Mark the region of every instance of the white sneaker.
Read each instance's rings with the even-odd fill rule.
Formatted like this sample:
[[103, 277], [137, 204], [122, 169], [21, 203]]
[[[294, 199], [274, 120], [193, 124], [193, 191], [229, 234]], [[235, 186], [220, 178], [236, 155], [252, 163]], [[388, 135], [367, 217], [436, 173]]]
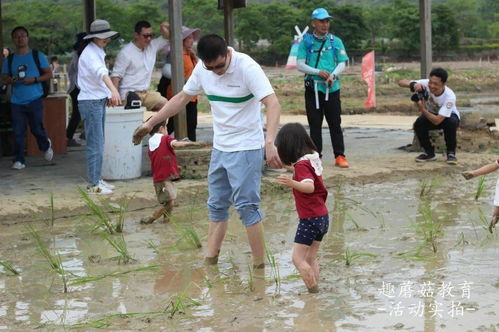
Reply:
[[104, 187], [108, 189], [113, 190], [116, 188], [115, 186], [107, 182], [102, 179], [101, 179], [98, 184], [100, 186]]
[[50, 138], [48, 138], [49, 146], [49, 148], [45, 151], [44, 156], [45, 160], [50, 161], [53, 159], [53, 151], [51, 142]]
[[99, 184], [95, 186], [89, 185], [87, 187], [87, 193], [90, 194], [96, 194], [103, 195], [112, 194], [112, 190], [103, 186], [100, 184]]
[[13, 163], [11, 167], [13, 169], [20, 170], [25, 168], [26, 167], [25, 164], [22, 163], [18, 161], [17, 161]]

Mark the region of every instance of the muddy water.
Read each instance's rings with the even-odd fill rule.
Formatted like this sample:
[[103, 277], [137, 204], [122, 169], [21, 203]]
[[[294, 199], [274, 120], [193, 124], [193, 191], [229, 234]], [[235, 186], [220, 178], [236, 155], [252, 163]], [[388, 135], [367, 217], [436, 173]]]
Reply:
[[[0, 257], [20, 271], [20, 277], [0, 273], [0, 330], [22, 331], [35, 329], [62, 330], [80, 323], [79, 330], [93, 330], [100, 326], [107, 330], [194, 330], [209, 331], [232, 330], [287, 330], [368, 331], [400, 330], [421, 331], [496, 331], [499, 327], [499, 294], [498, 237], [487, 233], [480, 218], [480, 212], [488, 219], [492, 209], [493, 177], [487, 178], [485, 194], [475, 202], [474, 196], [478, 180], [464, 181], [459, 178], [439, 178], [425, 188], [431, 192], [421, 198], [423, 180], [409, 179], [400, 182], [367, 184], [362, 186], [337, 185], [330, 189], [331, 226], [320, 251], [321, 274], [320, 295], [308, 295], [290, 260], [291, 248], [297, 221], [290, 193], [270, 189], [264, 196], [266, 240], [278, 264], [279, 278], [268, 264], [264, 272], [249, 271], [250, 255], [244, 230], [233, 211], [218, 267], [204, 267], [202, 249], [193, 249], [186, 241], [179, 241], [183, 226], [191, 225], [204, 241], [206, 237], [204, 194], [192, 195], [191, 205], [175, 209], [176, 225], [155, 223], [144, 227], [137, 222], [147, 211], [128, 213], [124, 234], [129, 251], [137, 261], [124, 266], [111, 258], [117, 254], [100, 235], [91, 232], [93, 221], [87, 217], [56, 220], [53, 228], [42, 223], [32, 224], [51, 249], [59, 253], [70, 280], [85, 276], [95, 276], [147, 266], [158, 266], [155, 270], [135, 272], [71, 286], [67, 294], [63, 293], [61, 278], [48, 269], [24, 226], [4, 226], [0, 235]], [[419, 232], [428, 218], [429, 210], [440, 231], [435, 241], [436, 253]], [[178, 295], [184, 296], [185, 314], [159, 313]], [[347, 248], [351, 258], [349, 267], [344, 263]], [[199, 304], [188, 306], [188, 297]]]

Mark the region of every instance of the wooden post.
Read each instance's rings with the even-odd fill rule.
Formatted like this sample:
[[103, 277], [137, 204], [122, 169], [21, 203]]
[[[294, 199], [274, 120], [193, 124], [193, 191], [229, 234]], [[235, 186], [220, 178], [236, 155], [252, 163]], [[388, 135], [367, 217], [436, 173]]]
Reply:
[[[168, 0], [168, 9], [170, 29], [170, 33], [171, 55], [170, 55], [172, 66], [172, 86], [174, 95], [181, 91], [183, 87], [185, 79], [184, 79], [183, 56], [182, 23], [182, 0]], [[184, 109], [174, 117], [174, 121], [175, 139], [181, 139], [187, 137], [187, 132], [186, 111]]]
[[84, 8], [83, 22], [83, 26], [86, 32], [89, 32], [91, 23], [96, 19], [96, 9], [95, 0], [83, 0]]
[[431, 0], [419, 0], [420, 24], [420, 34], [421, 56], [421, 78], [427, 78], [431, 70], [432, 64], [432, 43], [431, 20]]
[[234, 30], [233, 9], [233, 0], [225, 0], [223, 1], [224, 7], [224, 25], [225, 39], [228, 45], [235, 47], [234, 46]]

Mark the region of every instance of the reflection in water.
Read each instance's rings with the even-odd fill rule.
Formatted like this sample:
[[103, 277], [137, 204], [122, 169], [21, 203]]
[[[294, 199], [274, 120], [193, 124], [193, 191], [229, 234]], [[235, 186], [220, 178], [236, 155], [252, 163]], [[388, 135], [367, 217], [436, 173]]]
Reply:
[[[67, 295], [62, 294], [59, 277], [43, 267], [45, 263], [29, 240], [25, 240], [23, 225], [8, 226], [0, 235], [0, 257], [22, 271], [20, 277], [0, 273], [0, 329], [31, 330], [42, 324], [54, 329], [119, 313], [162, 311], [173, 297], [181, 295], [197, 301], [200, 305], [187, 308], [185, 315], [176, 315], [170, 320], [164, 315], [125, 319], [109, 318], [110, 329], [119, 330], [238, 330], [315, 330], [340, 331], [352, 329], [378, 331], [402, 326], [406, 329], [429, 332], [438, 331], [443, 323], [450, 331], [474, 330], [496, 324], [496, 318], [493, 314], [497, 305], [497, 236], [489, 237], [480, 223], [478, 209], [490, 211], [489, 200], [473, 201], [473, 184], [465, 183], [457, 191], [453, 190], [456, 182], [448, 178], [432, 189], [431, 194], [421, 198], [421, 183], [410, 179], [394, 183], [368, 184], [361, 186], [334, 185], [327, 203], [330, 210], [331, 226], [319, 253], [321, 267], [320, 294], [308, 295], [291, 261], [291, 251], [297, 219], [290, 193], [276, 192], [264, 197], [266, 241], [279, 265], [281, 288], [277, 290], [271, 268], [251, 270], [251, 256], [247, 245], [245, 229], [240, 226], [237, 215], [233, 214], [218, 266], [203, 266], [201, 249], [178, 248], [176, 235], [171, 225], [155, 224], [143, 226], [136, 223], [143, 213], [128, 214], [124, 236], [129, 250], [138, 261], [129, 265], [120, 265], [111, 258], [117, 254], [99, 235], [88, 232], [79, 220], [57, 222], [52, 230], [41, 223], [35, 226], [51, 249], [60, 253], [64, 268], [74, 276], [95, 276], [152, 265], [162, 265], [159, 270], [138, 272], [107, 278], [72, 287]], [[451, 282], [455, 286], [466, 281], [473, 282], [471, 298], [462, 298], [457, 291], [453, 299], [436, 296], [424, 297], [415, 292], [411, 298], [382, 296], [379, 292], [382, 282], [391, 283], [399, 289], [406, 280], [420, 286], [433, 281], [436, 293], [439, 285]], [[193, 206], [177, 208], [178, 224], [191, 223], [203, 239], [207, 234], [205, 200], [199, 196]], [[441, 225], [441, 235], [436, 238], [436, 254], [420, 233], [416, 233], [414, 226], [424, 224], [425, 218], [421, 212], [427, 205], [431, 208], [433, 220]], [[371, 253], [377, 257], [360, 257], [347, 267], [343, 258], [346, 248], [355, 253]], [[464, 315], [453, 318], [448, 314], [452, 301], [457, 299], [463, 305]], [[441, 317], [428, 310], [437, 300], [445, 307]], [[412, 253], [423, 243], [426, 247], [419, 259], [399, 253]], [[419, 315], [410, 314], [409, 307], [420, 303], [426, 310]], [[402, 315], [396, 316], [393, 308], [399, 301], [405, 307]], [[460, 235], [467, 241], [457, 250], [455, 245]], [[379, 214], [383, 215], [386, 227], [380, 228]]]

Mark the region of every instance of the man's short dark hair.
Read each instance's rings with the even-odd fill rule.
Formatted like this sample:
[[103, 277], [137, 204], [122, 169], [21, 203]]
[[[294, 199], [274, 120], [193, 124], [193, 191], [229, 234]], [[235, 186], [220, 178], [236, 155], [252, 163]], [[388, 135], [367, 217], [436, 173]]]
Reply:
[[224, 57], [227, 55], [227, 45], [225, 41], [221, 36], [214, 34], [210, 34], [202, 37], [199, 41], [197, 47], [198, 55], [200, 59], [204, 62], [210, 62], [214, 61], [221, 56]]
[[166, 121], [161, 121], [152, 128], [149, 134], [151, 136], [157, 133], [158, 132], [160, 127], [165, 126], [166, 126]]
[[448, 77], [448, 73], [443, 68], [437, 67], [439, 68], [435, 68], [430, 72], [429, 77], [435, 76], [440, 78], [442, 83], [446, 83]]
[[134, 31], [137, 33], [141, 33], [142, 29], [145, 28], [151, 28], [151, 24], [147, 21], [143, 20], [138, 22], [137, 22], [135, 26]]
[[29, 33], [27, 29], [23, 26], [18, 26], [16, 27], [12, 30], [11, 35], [12, 39], [14, 37], [14, 33], [19, 30], [25, 31], [28, 37], [29, 37]]

